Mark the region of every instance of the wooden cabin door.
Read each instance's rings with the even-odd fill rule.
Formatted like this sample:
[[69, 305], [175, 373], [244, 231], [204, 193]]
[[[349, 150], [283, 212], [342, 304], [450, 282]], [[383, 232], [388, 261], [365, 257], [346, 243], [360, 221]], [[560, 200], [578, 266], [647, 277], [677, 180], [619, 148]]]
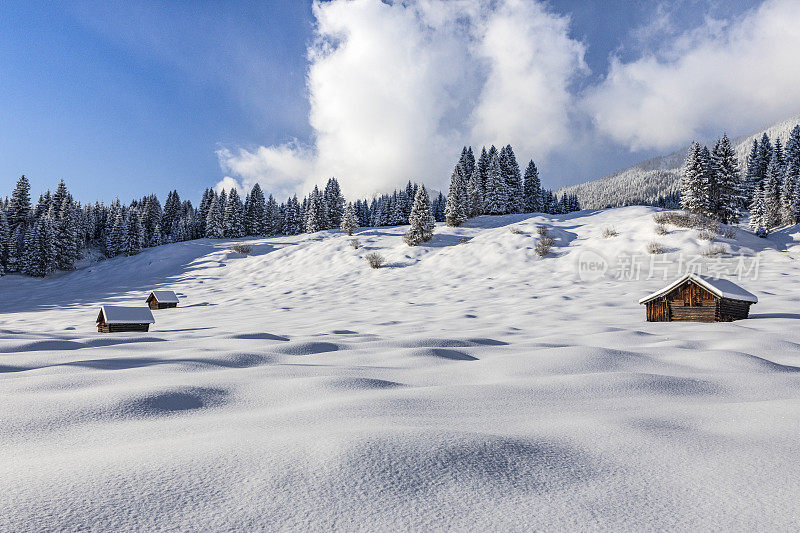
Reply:
[[683, 295], [684, 297], [684, 305], [688, 307], [697, 307], [701, 306], [701, 288], [693, 283], [688, 283]]

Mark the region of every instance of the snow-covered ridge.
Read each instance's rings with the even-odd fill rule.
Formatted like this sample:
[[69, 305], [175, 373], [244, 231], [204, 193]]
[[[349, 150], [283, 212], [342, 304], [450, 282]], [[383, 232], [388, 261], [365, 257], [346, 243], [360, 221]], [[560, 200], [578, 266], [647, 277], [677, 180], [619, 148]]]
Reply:
[[[736, 238], [717, 238], [729, 255], [702, 257], [709, 244], [695, 231], [670, 227], [668, 235], [655, 235], [652, 207], [631, 207], [566, 215], [514, 215], [474, 218], [460, 228], [437, 227], [433, 240], [412, 249], [402, 242], [405, 226], [359, 230], [357, 250], [339, 231], [254, 240], [250, 256], [230, 252], [232, 241], [200, 240], [160, 246], [41, 279], [10, 275], [0, 279], [0, 398], [1, 530], [357, 530], [714, 529], [739, 529], [792, 528], [800, 469], [795, 458], [800, 399], [800, 333], [796, 327], [800, 269], [791, 229], [760, 239], [738, 228]], [[759, 298], [750, 319], [732, 323], [647, 323], [638, 300], [672, 280], [678, 263], [694, 259], [705, 268], [734, 269], [741, 253], [760, 267], [737, 283]], [[156, 321], [148, 333], [98, 334], [94, 324], [100, 305], [143, 305], [149, 291], [169, 288], [181, 297], [178, 308], [153, 312]], [[547, 257], [535, 255], [541, 225], [557, 242]], [[579, 266], [588, 261], [608, 269], [595, 278], [581, 278]], [[370, 251], [384, 255], [387, 266], [371, 270], [363, 258]], [[650, 257], [644, 249], [657, 239], [669, 253]], [[639, 268], [616, 272], [632, 258]], [[617, 236], [602, 238], [606, 228], [615, 228]]]
[[[677, 192], [681, 171], [688, 149], [688, 145], [667, 155], [649, 159], [627, 168], [592, 181], [559, 189], [558, 194], [577, 194], [583, 208], [600, 208], [639, 204], [653, 204], [661, 197]], [[772, 139], [780, 138], [784, 143], [792, 128], [800, 123], [800, 114], [759, 130], [748, 135], [740, 136], [731, 140], [741, 167], [744, 168], [748, 154], [755, 139], [760, 139], [765, 132]]]

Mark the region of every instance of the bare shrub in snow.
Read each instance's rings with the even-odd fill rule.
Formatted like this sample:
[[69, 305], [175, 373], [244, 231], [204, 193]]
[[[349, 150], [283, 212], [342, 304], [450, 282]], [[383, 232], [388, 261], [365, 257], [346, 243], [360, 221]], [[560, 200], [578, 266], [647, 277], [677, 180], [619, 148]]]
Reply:
[[605, 238], [611, 238], [619, 235], [619, 234], [615, 228], [611, 227], [605, 227], [602, 233], [602, 237]]
[[666, 212], [660, 212], [653, 215], [653, 217], [654, 221], [658, 224], [665, 224], [669, 223], [668, 217], [668, 213]]
[[469, 242], [470, 240], [470, 239], [466, 237], [462, 237], [459, 241], [458, 244], [465, 244]]
[[698, 232], [698, 238], [702, 240], [711, 241], [715, 239], [716, 235], [717, 234], [707, 229], [703, 229]]
[[516, 234], [521, 234], [524, 232], [515, 226], [513, 226], [509, 228], [511, 233]]
[[548, 228], [545, 226], [538, 226], [536, 230], [536, 233], [541, 236], [544, 236], [548, 234]]
[[354, 249], [359, 249], [361, 245], [359, 239], [352, 239], [348, 242], [350, 242], [350, 246]]
[[656, 225], [655, 229], [655, 233], [659, 235], [665, 235], [669, 232], [668, 228], [664, 225], [658, 224], [660, 225]]
[[725, 254], [726, 250], [725, 246], [720, 244], [711, 245], [704, 249], [700, 252], [702, 256], [707, 257], [717, 257], [721, 256]]
[[536, 254], [540, 257], [544, 257], [549, 254], [551, 247], [541, 240], [535, 245], [535, 250]]
[[551, 237], [548, 235], [544, 235], [546, 236], [541, 237], [539, 241], [539, 243], [541, 243], [545, 245], [546, 246], [551, 247], [555, 245], [555, 240]]
[[736, 239], [736, 233], [735, 229], [729, 226], [727, 227], [726, 227], [722, 235], [726, 238], [731, 239]]
[[374, 269], [380, 268], [385, 262], [385, 258], [380, 254], [376, 252], [370, 252], [364, 256], [370, 267]]
[[252, 245], [248, 243], [236, 243], [230, 248], [233, 252], [245, 255], [252, 253]]
[[646, 249], [647, 253], [652, 254], [661, 254], [665, 252], [665, 248], [660, 242], [656, 241], [652, 241], [646, 245]]

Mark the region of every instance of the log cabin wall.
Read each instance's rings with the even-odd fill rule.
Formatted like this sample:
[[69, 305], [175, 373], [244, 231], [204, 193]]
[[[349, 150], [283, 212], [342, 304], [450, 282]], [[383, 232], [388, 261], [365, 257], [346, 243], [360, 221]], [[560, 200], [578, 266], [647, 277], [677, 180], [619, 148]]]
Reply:
[[135, 331], [136, 332], [149, 332], [149, 324], [114, 324], [98, 323], [98, 332], [104, 333], [125, 332]]

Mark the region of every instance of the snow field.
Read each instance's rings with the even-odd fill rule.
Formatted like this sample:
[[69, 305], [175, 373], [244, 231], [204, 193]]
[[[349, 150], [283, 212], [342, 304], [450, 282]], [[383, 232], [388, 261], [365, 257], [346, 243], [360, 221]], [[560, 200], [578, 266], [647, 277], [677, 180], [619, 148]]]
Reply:
[[[731, 252], [761, 253], [759, 279], [739, 282], [759, 298], [749, 320], [722, 324], [646, 323], [638, 299], [672, 280], [650, 279], [646, 243], [658, 239], [670, 252], [664, 258], [677, 263], [678, 254], [695, 255], [708, 246], [694, 231], [671, 227], [667, 236], [655, 235], [652, 208], [632, 207], [561, 215], [478, 217], [460, 228], [437, 227], [433, 241], [412, 249], [401, 242], [405, 227], [362, 229], [358, 251], [338, 232], [254, 240], [250, 257], [230, 252], [231, 242], [202, 240], [162, 246], [42, 280], [9, 275], [0, 279], [3, 308], [0, 323], [0, 509], [0, 530], [382, 530], [679, 529], [782, 530], [796, 525], [800, 469], [795, 458], [800, 419], [800, 333], [794, 326], [800, 294], [791, 235], [780, 231], [765, 241], [740, 230], [735, 239], [717, 238]], [[182, 299], [177, 309], [154, 311], [156, 323], [147, 334], [97, 334], [94, 323], [100, 305], [142, 305], [151, 289], [173, 289]], [[610, 259], [631, 253], [642, 254], [642, 279], [583, 281], [576, 274], [577, 261], [588, 249]], [[535, 254], [539, 225], [546, 225], [557, 243], [547, 258]], [[387, 266], [371, 270], [362, 257], [373, 250], [386, 256]], [[615, 227], [619, 236], [602, 239], [605, 227]], [[701, 261], [736, 262], [735, 256]]]

